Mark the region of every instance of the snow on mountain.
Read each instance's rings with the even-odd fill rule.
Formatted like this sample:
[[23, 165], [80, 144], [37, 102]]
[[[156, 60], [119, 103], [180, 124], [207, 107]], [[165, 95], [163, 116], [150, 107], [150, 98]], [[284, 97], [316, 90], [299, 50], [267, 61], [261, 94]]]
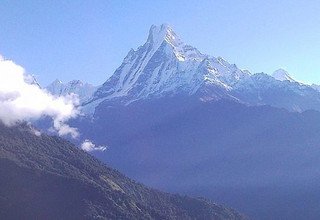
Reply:
[[93, 93], [96, 91], [97, 87], [92, 85], [88, 83], [83, 83], [82, 81], [78, 80], [73, 80], [67, 83], [63, 83], [63, 82], [57, 79], [45, 88], [48, 91], [52, 94], [56, 96], [63, 96], [71, 94], [75, 94], [78, 95], [80, 102], [81, 103], [92, 97]]
[[41, 87], [34, 75], [26, 74], [24, 75], [25, 81], [25, 82], [32, 85], [37, 85], [40, 89]]
[[286, 70], [282, 69], [277, 69], [279, 70], [274, 71], [272, 75], [272, 77], [273, 77], [277, 80], [282, 81], [286, 81], [286, 80], [291, 82], [295, 82], [297, 81], [293, 79]]
[[85, 104], [96, 103], [97, 104], [106, 99], [123, 98], [128, 102], [154, 96], [161, 96], [165, 94], [185, 93], [190, 94], [195, 94], [204, 84], [209, 84], [219, 90], [227, 90], [240, 79], [246, 77], [250, 76], [250, 72], [238, 69], [236, 65], [229, 63], [221, 57], [216, 58], [208, 55], [203, 54], [195, 48], [184, 43], [176, 34], [169, 25], [153, 26], [150, 29], [148, 38], [145, 44], [136, 50], [131, 50], [125, 58], [122, 64], [115, 72], [95, 93], [92, 99]]
[[274, 72], [271, 76], [262, 73], [252, 74], [247, 70], [241, 70], [235, 64], [231, 64], [220, 57], [215, 57], [201, 53], [199, 50], [183, 42], [170, 26], [166, 25], [156, 26], [152, 25], [146, 43], [135, 50], [131, 49], [121, 64], [110, 78], [100, 87], [94, 92], [93, 96], [82, 103], [83, 110], [87, 113], [93, 113], [98, 105], [104, 101], [119, 101], [124, 104], [128, 104], [137, 100], [181, 94], [198, 96], [200, 100], [207, 101], [223, 99], [228, 99], [254, 105], [269, 105], [286, 108], [295, 111], [302, 111], [308, 109], [320, 109], [320, 93], [309, 86], [295, 81], [285, 70], [281, 69]]
[[316, 90], [310, 86], [299, 82], [286, 80], [282, 81], [275, 78], [267, 74], [263, 73], [257, 73], [248, 78], [240, 81], [233, 87], [232, 94], [244, 103], [252, 105], [268, 105], [287, 109], [291, 111], [300, 112], [311, 109], [320, 110], [320, 93]]
[[316, 90], [320, 92], [320, 85], [312, 84], [311, 87]]

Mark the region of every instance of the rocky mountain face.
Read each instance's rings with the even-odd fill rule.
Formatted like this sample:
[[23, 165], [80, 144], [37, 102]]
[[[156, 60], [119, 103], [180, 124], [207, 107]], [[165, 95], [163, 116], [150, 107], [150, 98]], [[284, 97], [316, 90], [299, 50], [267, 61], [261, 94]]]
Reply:
[[[122, 64], [114, 73], [93, 95], [90, 99], [83, 103], [85, 109], [91, 109], [87, 112], [93, 113], [96, 106], [105, 101], [112, 101], [117, 100], [124, 104], [128, 104], [137, 100], [155, 98], [180, 94], [195, 95], [200, 99], [204, 101], [227, 99], [252, 105], [270, 105], [285, 108], [291, 111], [301, 111], [311, 109], [315, 109], [320, 110], [320, 95], [319, 91], [315, 91], [311, 86], [302, 84], [295, 81], [285, 70], [281, 69], [274, 72], [271, 76], [264, 74], [252, 74], [248, 71], [242, 70], [235, 65], [229, 63], [221, 57], [215, 57], [201, 53], [196, 48], [184, 43], [168, 25], [150, 27], [149, 35], [145, 44], [136, 50], [132, 49], [124, 59]], [[271, 89], [270, 93], [267, 92]]]
[[21, 125], [9, 128], [0, 124], [0, 218], [5, 219], [243, 219], [244, 217], [236, 212], [203, 199], [195, 199], [184, 196], [173, 195], [148, 188], [126, 177], [120, 173], [106, 166], [88, 154], [62, 139], [41, 134], [25, 125]]

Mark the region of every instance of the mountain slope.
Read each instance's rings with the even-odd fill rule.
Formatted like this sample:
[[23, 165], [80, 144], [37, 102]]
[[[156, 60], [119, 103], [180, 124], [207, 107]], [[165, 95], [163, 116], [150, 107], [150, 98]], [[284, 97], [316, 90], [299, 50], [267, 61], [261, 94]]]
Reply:
[[150, 189], [127, 178], [118, 172], [105, 166], [88, 154], [76, 148], [70, 143], [59, 138], [36, 134], [26, 126], [21, 126], [9, 128], [0, 124], [0, 219], [7, 219], [243, 219], [240, 215], [229, 209], [203, 200], [169, 194]]
[[319, 145], [320, 141], [320, 113], [316, 111], [309, 111], [301, 113], [293, 113], [286, 110], [267, 106], [248, 106], [231, 101], [204, 102], [199, 100], [197, 96], [190, 96], [186, 95], [152, 99], [140, 100], [125, 106], [120, 103], [103, 102], [97, 109], [93, 119], [74, 124], [83, 133], [98, 144], [108, 144], [109, 148], [106, 153], [95, 153], [99, 158], [115, 167], [131, 177], [151, 186], [172, 192], [179, 192], [202, 196], [209, 196], [221, 202], [228, 204], [256, 219], [319, 219], [320, 213], [317, 205], [320, 201], [320, 194], [318, 189], [320, 185], [319, 173], [320, 159]]

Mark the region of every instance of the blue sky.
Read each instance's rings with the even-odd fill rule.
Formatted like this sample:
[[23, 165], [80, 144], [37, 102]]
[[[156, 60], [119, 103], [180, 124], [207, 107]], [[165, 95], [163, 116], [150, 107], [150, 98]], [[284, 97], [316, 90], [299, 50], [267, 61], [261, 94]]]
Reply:
[[164, 0], [152, 1], [142, 0], [128, 1], [124, 0], [118, 1], [96, 0], [84, 1], [42, 1], [2, 0], [0, 4], [0, 54], [25, 67], [28, 73], [35, 74], [41, 84], [45, 85], [57, 78], [66, 81], [73, 79], [80, 79], [95, 84], [101, 84], [109, 77], [120, 64], [129, 50], [143, 44], [146, 40], [149, 28], [153, 24], [169, 23], [185, 42], [196, 47], [202, 52], [216, 56], [220, 56], [242, 68], [255, 72], [272, 72], [280, 67], [285, 69], [295, 78], [301, 81], [320, 83], [320, 5], [320, 1], [274, 0], [234, 0], [168, 1]]

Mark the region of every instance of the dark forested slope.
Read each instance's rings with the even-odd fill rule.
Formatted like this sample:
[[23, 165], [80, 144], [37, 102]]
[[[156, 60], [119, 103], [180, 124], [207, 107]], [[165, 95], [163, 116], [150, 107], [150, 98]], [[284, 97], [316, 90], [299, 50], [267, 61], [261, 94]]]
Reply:
[[70, 143], [60, 138], [45, 135], [37, 136], [26, 126], [6, 127], [0, 123], [0, 219], [243, 219], [240, 215], [234, 211], [204, 200], [190, 198], [165, 193], [151, 189], [133, 181], [116, 171], [105, 166], [88, 154], [75, 147]]

